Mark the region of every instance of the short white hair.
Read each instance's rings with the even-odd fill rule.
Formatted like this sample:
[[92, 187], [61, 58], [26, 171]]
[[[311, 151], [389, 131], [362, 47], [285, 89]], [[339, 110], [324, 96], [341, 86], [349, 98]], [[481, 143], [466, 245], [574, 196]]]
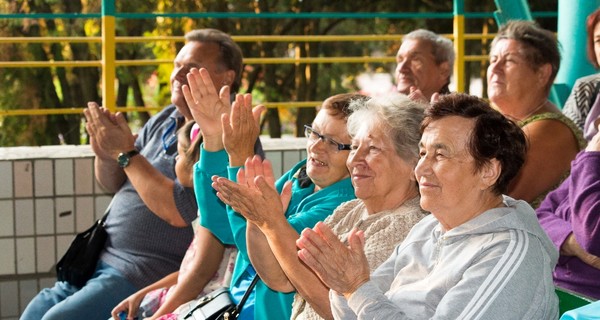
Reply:
[[421, 136], [420, 126], [424, 116], [425, 105], [410, 99], [405, 94], [394, 94], [386, 96], [376, 97], [368, 99], [358, 99], [351, 102], [349, 108], [353, 111], [348, 120], [347, 125], [349, 136], [354, 137], [360, 128], [364, 126], [370, 126], [370, 129], [375, 128], [381, 129], [391, 140], [398, 155], [408, 163], [412, 165], [416, 165], [418, 158], [418, 146]]
[[426, 41], [430, 43], [432, 47], [432, 53], [438, 65], [444, 62], [448, 62], [449, 66], [450, 77], [452, 75], [454, 62], [455, 58], [455, 54], [452, 41], [446, 38], [431, 31], [423, 29], [418, 29], [409, 33], [404, 36], [403, 41], [410, 40], [417, 40]]

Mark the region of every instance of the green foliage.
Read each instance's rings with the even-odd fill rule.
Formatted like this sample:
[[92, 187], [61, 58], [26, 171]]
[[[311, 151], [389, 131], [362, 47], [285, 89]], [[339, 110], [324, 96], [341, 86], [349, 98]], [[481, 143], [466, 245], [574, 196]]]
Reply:
[[[352, 19], [334, 18], [312, 19], [258, 19], [158, 17], [153, 19], [117, 19], [116, 24], [118, 36], [181, 36], [195, 28], [216, 28], [234, 35], [337, 35], [404, 34], [416, 28], [425, 28], [440, 33], [452, 33], [452, 19]], [[263, 65], [247, 65], [244, 72], [242, 92], [252, 92], [257, 102], [300, 101], [319, 101], [337, 93], [357, 90], [354, 80], [361, 72], [393, 72], [394, 64], [368, 63], [333, 64]], [[389, 0], [357, 1], [335, 0], [267, 0], [251, 1], [227, 0], [130, 0], [115, 1], [117, 13], [254, 12], [258, 13], [297, 12], [452, 12], [452, 1], [416, 0], [394, 1]], [[100, 101], [100, 71], [96, 68], [0, 68], [0, 108], [6, 109], [84, 107], [87, 101]], [[301, 42], [279, 43], [257, 41], [239, 43], [245, 57], [289, 57], [394, 56], [399, 46], [399, 41], [344, 42]], [[0, 120], [0, 146], [56, 144], [58, 134], [63, 134], [66, 143], [80, 143], [81, 116], [37, 116], [33, 117], [6, 117]], [[130, 66], [117, 68], [118, 90], [117, 105], [165, 106], [170, 103], [170, 74], [173, 68], [172, 64], [161, 64], [157, 66]], [[0, 36], [18, 37], [25, 36], [101, 36], [101, 19], [0, 19]], [[12, 44], [0, 44], [0, 61], [21, 61], [50, 59], [60, 61], [101, 59], [101, 46], [96, 43]], [[101, 0], [17, 0], [0, 2], [0, 10], [7, 13], [26, 12], [84, 12], [100, 12]], [[184, 43], [157, 41], [149, 43], [121, 43], [116, 46], [117, 59], [172, 59]], [[300, 126], [311, 121], [314, 114], [312, 107], [268, 113], [264, 129], [274, 138], [286, 133], [301, 133]], [[467, 33], [496, 32], [496, 26], [492, 19], [467, 19], [466, 28]], [[469, 12], [490, 12], [496, 10], [493, 1], [465, 0], [465, 10]], [[545, 11], [556, 10], [556, 0], [530, 0], [532, 10]], [[484, 55], [489, 43], [485, 41], [468, 41], [466, 51]], [[469, 63], [467, 73], [478, 77], [486, 67], [485, 63]], [[148, 115], [142, 113], [128, 115], [134, 126], [141, 126]], [[550, 29], [555, 28], [555, 19], [545, 19], [541, 24]]]

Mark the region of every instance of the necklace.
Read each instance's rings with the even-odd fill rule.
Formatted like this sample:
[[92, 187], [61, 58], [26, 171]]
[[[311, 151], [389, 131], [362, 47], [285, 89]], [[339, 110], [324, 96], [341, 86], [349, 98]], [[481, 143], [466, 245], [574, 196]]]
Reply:
[[527, 119], [534, 114], [544, 107], [548, 101], [549, 100], [545, 99], [543, 101], [530, 112], [524, 116], [519, 118], [511, 116], [507, 116], [510, 118], [517, 121], [517, 122], [520, 121]]

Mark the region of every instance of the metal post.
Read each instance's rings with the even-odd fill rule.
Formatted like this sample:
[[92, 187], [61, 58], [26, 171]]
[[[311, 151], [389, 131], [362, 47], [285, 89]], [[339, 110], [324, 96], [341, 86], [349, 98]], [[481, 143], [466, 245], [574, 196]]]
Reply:
[[558, 40], [561, 45], [561, 66], [556, 78], [556, 83], [566, 85], [567, 94], [573, 86], [576, 80], [580, 77], [591, 74], [595, 71], [587, 58], [586, 51], [586, 39], [587, 35], [585, 27], [586, 17], [600, 6], [600, 1], [596, 0], [559, 0], [558, 5]]
[[116, 109], [115, 81], [116, 77], [115, 54], [115, 0], [102, 0], [102, 12], [101, 16], [102, 22], [102, 105], [107, 108], [113, 113]]
[[464, 32], [465, 28], [464, 5], [464, 0], [454, 0], [453, 5], [454, 16], [453, 21], [453, 32], [455, 56], [454, 71], [456, 82], [456, 92], [465, 92], [465, 75], [465, 64], [464, 56], [465, 54], [465, 45]]
[[505, 24], [509, 20], [527, 20], [532, 21], [533, 19], [529, 7], [527, 0], [495, 0], [498, 10], [494, 12], [495, 18], [499, 26]]

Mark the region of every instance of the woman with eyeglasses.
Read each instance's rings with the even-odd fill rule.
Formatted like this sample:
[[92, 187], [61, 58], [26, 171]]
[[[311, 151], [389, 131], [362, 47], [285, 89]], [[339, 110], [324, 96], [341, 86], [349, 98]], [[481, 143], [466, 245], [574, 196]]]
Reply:
[[[250, 95], [238, 96], [230, 109], [228, 92], [217, 93], [208, 74], [203, 70], [193, 70], [188, 76], [189, 87], [183, 89], [193, 116], [202, 129], [204, 141], [201, 148], [200, 162], [195, 166], [194, 183], [200, 214], [200, 224], [211, 231], [223, 243], [236, 245], [239, 250], [233, 273], [230, 289], [231, 296], [235, 304], [239, 302], [257, 274], [249, 258], [254, 241], [246, 237], [252, 230], [252, 224], [248, 224], [244, 217], [219, 201], [210, 185], [212, 176], [228, 177], [233, 180], [243, 178], [243, 173], [252, 172], [254, 151], [247, 146], [250, 140], [255, 141], [259, 133], [257, 108], [253, 109]], [[347, 109], [351, 100], [367, 98], [357, 94], [340, 94], [329, 98], [324, 102], [309, 130], [310, 137], [307, 142], [307, 159], [300, 162], [280, 178], [276, 183], [277, 191], [291, 192], [291, 200], [286, 208], [276, 212], [296, 235], [305, 227], [310, 227], [323, 220], [340, 204], [355, 198], [346, 163], [350, 140], [346, 127], [346, 121], [351, 109]], [[268, 287], [263, 280], [259, 280], [244, 305], [239, 319], [290, 319], [293, 293], [282, 293]], [[265, 213], [276, 214], [264, 208], [257, 208]]]
[[[427, 214], [420, 208], [418, 188], [413, 171], [418, 159], [419, 128], [423, 115], [423, 107], [402, 95], [390, 97], [354, 100], [350, 104], [351, 114], [348, 119], [348, 136], [334, 135], [332, 129], [343, 123], [331, 124], [326, 113], [319, 112], [312, 126], [306, 126], [308, 162], [308, 177], [317, 184], [327, 181], [323, 173], [325, 160], [336, 156], [336, 150], [351, 149], [345, 162], [350, 174], [357, 199], [343, 203], [324, 221], [344, 242], [352, 229], [361, 230], [365, 236], [365, 251], [370, 267], [374, 270], [391, 254], [395, 246], [401, 242], [413, 226]], [[248, 252], [253, 266], [269, 288], [283, 292], [296, 292], [291, 319], [332, 319], [332, 314], [328, 296], [329, 290], [310, 269], [298, 259], [296, 244], [301, 230], [290, 218], [284, 219], [285, 208], [293, 208], [295, 193], [287, 183], [279, 196], [280, 185], [273, 186], [273, 174], [269, 163], [254, 157], [238, 175], [237, 184], [224, 178], [213, 179], [219, 197], [248, 220], [247, 237]], [[320, 211], [321, 204], [317, 202], [310, 211]], [[333, 141], [346, 141], [351, 138], [352, 143], [347, 145]], [[273, 303], [268, 300], [260, 303], [267, 304]]]

